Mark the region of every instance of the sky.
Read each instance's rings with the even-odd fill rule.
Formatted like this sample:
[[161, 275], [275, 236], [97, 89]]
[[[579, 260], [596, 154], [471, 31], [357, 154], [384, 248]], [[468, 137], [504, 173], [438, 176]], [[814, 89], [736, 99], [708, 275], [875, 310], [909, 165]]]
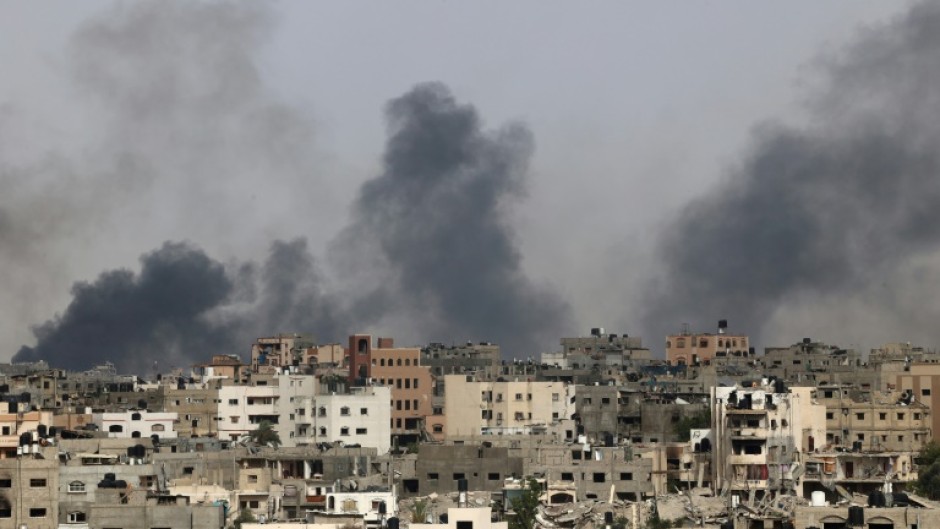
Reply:
[[[910, 53], [912, 64], [931, 64], [932, 49], [891, 44], [911, 32], [913, 2], [846, 1], [769, 4], [746, 2], [598, 2], [587, 6], [556, 2], [280, 2], [265, 4], [110, 2], [0, 3], [0, 186], [0, 292], [0, 358], [44, 358], [77, 367], [129, 355], [137, 369], [159, 356], [167, 367], [218, 352], [245, 353], [254, 335], [287, 332], [313, 333], [322, 341], [341, 341], [354, 331], [394, 336], [399, 344], [498, 340], [512, 357], [533, 356], [593, 327], [640, 336], [657, 352], [665, 334], [686, 323], [709, 332], [718, 319], [729, 318], [733, 330], [755, 335], [758, 345], [786, 345], [807, 336], [860, 347], [905, 339], [931, 346], [931, 308], [916, 298], [917, 285], [936, 273], [932, 253], [910, 251], [913, 246], [934, 248], [932, 234], [909, 236], [910, 245], [886, 245], [918, 218], [887, 222], [883, 233], [839, 228], [821, 216], [809, 227], [837, 240], [874, 241], [908, 257], [868, 261], [856, 242], [829, 262], [821, 239], [774, 246], [781, 234], [745, 228], [718, 212], [760, 204], [767, 192], [757, 167], [791, 136], [846, 153], [839, 163], [817, 160], [822, 171], [842, 164], [854, 139], [819, 124], [824, 121], [857, 127], [902, 106], [880, 77], [887, 68], [859, 59]], [[762, 272], [732, 285], [751, 270], [697, 257], [711, 250], [741, 264], [770, 246], [813, 257], [813, 267], [758, 257]], [[812, 182], [805, 186], [846, 205], [845, 219], [864, 206], [863, 193], [846, 195], [845, 181], [822, 189]], [[871, 84], [878, 107], [839, 105], [837, 94]], [[789, 222], [796, 230], [809, 213], [742, 223], [754, 227]], [[902, 136], [913, 143], [933, 141], [932, 129]], [[909, 92], [918, 95], [931, 79], [914, 76]], [[933, 184], [911, 177], [913, 191]], [[817, 273], [832, 265], [839, 280]], [[719, 226], [741, 242], [723, 239]], [[733, 303], [713, 303], [726, 292]], [[860, 89], [854, 102], [872, 96]]]

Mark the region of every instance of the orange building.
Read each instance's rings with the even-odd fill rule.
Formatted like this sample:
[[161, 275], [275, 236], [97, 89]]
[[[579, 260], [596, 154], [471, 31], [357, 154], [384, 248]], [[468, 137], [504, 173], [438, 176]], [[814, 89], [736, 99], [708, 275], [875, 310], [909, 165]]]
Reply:
[[388, 386], [391, 394], [391, 430], [393, 437], [398, 437], [400, 444], [421, 438], [424, 431], [431, 433], [426, 418], [433, 413], [431, 400], [433, 393], [433, 379], [429, 367], [420, 365], [421, 353], [420, 348], [395, 348], [392, 338], [378, 338], [375, 348], [370, 335], [352, 335], [349, 340], [350, 381], [354, 384], [365, 385], [369, 383]]
[[749, 353], [749, 339], [746, 335], [727, 332], [727, 320], [720, 320], [718, 324], [718, 330], [717, 334], [707, 333], [692, 333], [687, 328], [678, 334], [666, 336], [666, 359], [671, 365], [709, 363], [715, 358], [732, 357], [747, 357]]

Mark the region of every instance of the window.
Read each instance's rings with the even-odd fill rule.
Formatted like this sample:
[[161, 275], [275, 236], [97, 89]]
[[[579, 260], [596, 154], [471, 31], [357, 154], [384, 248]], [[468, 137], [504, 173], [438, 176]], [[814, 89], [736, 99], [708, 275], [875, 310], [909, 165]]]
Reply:
[[593, 482], [596, 483], [604, 483], [606, 479], [606, 477], [605, 473], [599, 472], [595, 472], [597, 473], [593, 473]]
[[886, 420], [886, 413], [879, 413], [879, 420], [883, 421]]
[[350, 408], [346, 407], [342, 407], [340, 411], [341, 416], [349, 416], [350, 414]]
[[620, 480], [627, 481], [632, 481], [633, 477], [632, 473], [626, 472], [621, 472], [620, 475]]
[[443, 433], [443, 426], [440, 424], [434, 424], [432, 427], [433, 433], [434, 433], [438, 434]]
[[453, 473], [453, 480], [457, 481], [458, 480], [465, 479], [465, 474], [463, 473]]
[[12, 479], [3, 478], [1, 479], [0, 480], [0, 488], [11, 488], [12, 486]]
[[916, 420], [920, 420], [921, 418], [921, 414], [919, 413], [914, 413], [913, 415], [913, 419]]
[[356, 434], [359, 435], [366, 435], [367, 433], [367, 428], [357, 428], [356, 430]]
[[584, 403], [582, 404], [588, 405], [592, 404], [592, 399], [588, 397], [589, 398], [584, 398], [582, 402]]
[[411, 379], [407, 378], [405, 379], [404, 380], [404, 388], [406, 389], [410, 389], [411, 385]]
[[111, 425], [109, 428], [109, 432], [112, 433], [119, 433], [123, 432], [123, 426], [119, 425]]
[[7, 436], [5, 435], [10, 435], [10, 432], [11, 430], [9, 426], [3, 426], [2, 429], [2, 435]]
[[161, 432], [165, 431], [165, 425], [161, 424], [153, 424], [151, 427], [151, 431], [154, 432]]
[[81, 523], [87, 521], [86, 515], [84, 512], [76, 511], [68, 513], [67, 518], [67, 523]]
[[497, 473], [488, 473], [486, 478], [490, 481], [499, 481], [501, 477], [500, 478], [500, 473], [496, 472]]
[[439, 474], [437, 473], [428, 473], [427, 478], [428, 476], [428, 480], [430, 480], [435, 481], [439, 479]]
[[368, 414], [368, 408], [361, 408], [360, 411], [360, 415], [363, 416], [369, 415]]
[[931, 389], [927, 388], [924, 388], [921, 390], [922, 396], [930, 396], [931, 394]]
[[342, 427], [340, 431], [340, 435], [343, 436], [349, 436], [349, 428], [347, 427]]
[[859, 420], [864, 420], [865, 416], [865, 414], [863, 413], [856, 413], [856, 419]]
[[521, 401], [522, 399], [522, 395], [521, 393], [517, 393], [516, 395], [515, 393], [515, 400], [517, 401]]
[[82, 493], [86, 492], [86, 488], [84, 483], [80, 481], [73, 481], [69, 483], [68, 488], [68, 493]]
[[562, 472], [561, 475], [561, 480], [566, 481], [574, 481], [573, 473], [569, 472]]
[[320, 427], [319, 432], [320, 437], [327, 436], [327, 428], [325, 427]]
[[192, 475], [194, 471], [194, 467], [188, 466], [183, 468], [183, 474], [186, 475]]
[[863, 433], [859, 433], [858, 435], [857, 433], [857, 440], [860, 441], [864, 441], [864, 435]]
[[826, 415], [826, 419], [829, 420], [833, 420], [834, 418], [834, 413], [832, 412], [827, 412]]
[[228, 405], [232, 405], [233, 406], [238, 405], [238, 399], [228, 399]]
[[29, 518], [42, 518], [46, 517], [47, 510], [44, 508], [29, 508]]
[[560, 398], [559, 394], [557, 393], [553, 393], [552, 396], [552, 401], [554, 402], [558, 402]]
[[601, 399], [601, 404], [604, 405], [609, 405], [610, 403], [610, 398], [605, 397]]
[[898, 414], [897, 412], [897, 419], [899, 420], [903, 420], [905, 415], [903, 412], [899, 412]]
[[251, 474], [247, 476], [248, 478], [248, 483], [258, 483], [258, 476], [254, 474]]
[[456, 525], [456, 529], [473, 529], [473, 521], [457, 521]]
[[414, 380], [413, 378], [413, 387], [414, 389], [418, 389], [419, 387], [419, 379], [415, 378]]
[[43, 478], [31, 478], [29, 484], [30, 482], [30, 487], [37, 488], [46, 487], [47, 485], [47, 480]]

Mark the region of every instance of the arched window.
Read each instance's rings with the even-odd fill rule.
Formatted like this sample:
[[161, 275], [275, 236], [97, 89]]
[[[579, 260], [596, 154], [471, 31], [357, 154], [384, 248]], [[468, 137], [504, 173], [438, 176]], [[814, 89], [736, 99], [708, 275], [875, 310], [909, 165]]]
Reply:
[[397, 362], [397, 366], [401, 366], [402, 364], [402, 359], [400, 358], [398, 358], [396, 364]]
[[124, 431], [122, 425], [111, 425], [108, 431], [111, 433], [120, 433]]
[[358, 351], [360, 354], [365, 353], [367, 352], [368, 344], [368, 340], [364, 338], [360, 338], [358, 341], [358, 346], [357, 344]]
[[323, 437], [327, 436], [327, 428], [325, 427], [320, 427], [319, 430], [319, 434], [322, 438]]
[[79, 511], [68, 512], [67, 519], [67, 523], [81, 523], [87, 521], [86, 513]]
[[407, 357], [404, 361], [404, 365], [406, 366], [410, 366], [410, 359], [408, 358]]
[[386, 365], [385, 363], [385, 359], [383, 358], [381, 359], [380, 360], [380, 366], [384, 367]]
[[433, 432], [439, 434], [439, 433], [443, 433], [443, 426], [440, 424], [434, 424], [432, 427]]
[[84, 482], [78, 481], [71, 481], [68, 486], [68, 493], [82, 493], [86, 492], [86, 488]]
[[136, 412], [131, 415], [131, 420], [136, 421], [142, 420], [141, 419], [141, 414]]
[[151, 431], [156, 432], [161, 432], [165, 431], [165, 426], [162, 424], [153, 424], [151, 427]]
[[141, 433], [138, 431], [133, 431], [131, 437], [134, 438], [139, 438], [141, 437]]

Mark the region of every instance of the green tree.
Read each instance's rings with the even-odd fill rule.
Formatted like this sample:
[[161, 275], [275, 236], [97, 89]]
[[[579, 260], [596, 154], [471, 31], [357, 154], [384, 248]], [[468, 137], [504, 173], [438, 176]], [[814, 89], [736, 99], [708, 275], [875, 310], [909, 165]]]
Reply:
[[688, 442], [691, 438], [691, 430], [694, 429], [710, 428], [710, 412], [707, 410], [703, 410], [693, 415], [682, 417], [676, 425], [676, 432], [680, 442]]
[[541, 488], [538, 482], [531, 478], [524, 487], [520, 496], [512, 500], [509, 505], [514, 515], [509, 521], [509, 529], [531, 529], [534, 527], [535, 517], [537, 513], [540, 502], [539, 497], [541, 493]]
[[919, 467], [916, 488], [919, 493], [933, 500], [940, 500], [940, 443], [931, 440], [921, 451], [917, 459]]
[[271, 423], [267, 421], [262, 421], [255, 430], [249, 432], [248, 436], [250, 441], [255, 444], [261, 446], [272, 446], [276, 448], [282, 444], [278, 434], [273, 428]]

